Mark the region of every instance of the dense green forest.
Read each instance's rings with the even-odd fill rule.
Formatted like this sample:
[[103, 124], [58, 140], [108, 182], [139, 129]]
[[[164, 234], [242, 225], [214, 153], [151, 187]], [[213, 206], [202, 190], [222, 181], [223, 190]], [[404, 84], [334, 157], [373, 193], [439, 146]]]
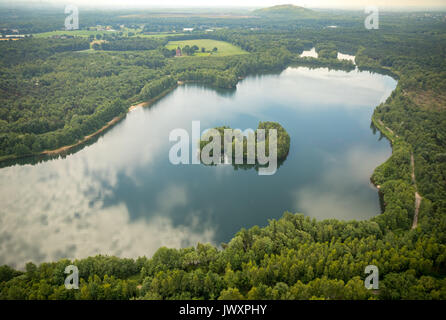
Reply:
[[[176, 86], [178, 81], [196, 81], [217, 87], [234, 88], [239, 79], [251, 74], [283, 69], [291, 64], [347, 70], [356, 68], [351, 62], [335, 59], [337, 52], [355, 54], [358, 69], [389, 74], [398, 80], [398, 86], [388, 99], [375, 109], [372, 125], [392, 142], [393, 155], [376, 169], [371, 179], [379, 188], [384, 212], [368, 221], [313, 220], [300, 214], [285, 213], [281, 219], [269, 221], [268, 227], [243, 229], [219, 249], [206, 243], [192, 248], [175, 249], [161, 248], [150, 258], [142, 257], [135, 259], [100, 256], [71, 261], [66, 259], [39, 265], [27, 264], [23, 272], [4, 266], [0, 267], [0, 299], [348, 299], [446, 299], [446, 68], [446, 22], [438, 13], [383, 13], [379, 30], [365, 30], [361, 13], [340, 13], [331, 16], [314, 16], [297, 23], [294, 17], [244, 19], [176, 18], [159, 18], [145, 25], [142, 32], [169, 31], [183, 26], [222, 27], [209, 34], [200, 29], [187, 35], [167, 36], [165, 40], [113, 37], [90, 51], [90, 40], [83, 38], [65, 39], [27, 38], [20, 41], [0, 41], [0, 158], [24, 156], [74, 143], [97, 130], [113, 118], [124, 114], [132, 103], [149, 100]], [[191, 57], [177, 59], [164, 47], [167, 40], [208, 39], [231, 42], [250, 54], [221, 57]], [[74, 263], [80, 270], [80, 290], [65, 290], [64, 267]], [[380, 290], [364, 289], [364, 267], [371, 264], [379, 266]], [[415, 191], [422, 196], [417, 225], [412, 229], [415, 212]], [[300, 52], [314, 46], [320, 58], [299, 58]], [[47, 26], [37, 21], [34, 33], [56, 29], [49, 18]], [[114, 25], [122, 20], [105, 13], [101, 23]], [[136, 17], [133, 23], [137, 24], [145, 19]], [[335, 23], [339, 28], [324, 28]]]

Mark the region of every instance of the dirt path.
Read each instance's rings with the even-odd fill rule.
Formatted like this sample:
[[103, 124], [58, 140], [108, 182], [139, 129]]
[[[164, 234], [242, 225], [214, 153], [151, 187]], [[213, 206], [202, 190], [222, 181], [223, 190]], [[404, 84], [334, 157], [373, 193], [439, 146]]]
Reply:
[[416, 192], [415, 193], [415, 209], [413, 221], [412, 228], [413, 229], [417, 228], [418, 224], [418, 220], [419, 210], [421, 203], [422, 198], [418, 192], [417, 189], [415, 174], [415, 166], [413, 153], [411, 153], [411, 162], [412, 172], [411, 177], [412, 175], [412, 181], [415, 187]]
[[[413, 223], [411, 229], [413, 229], [417, 228], [418, 224], [419, 211], [422, 199], [423, 199], [421, 195], [418, 192], [416, 181], [415, 172], [415, 165], [413, 152], [411, 152], [411, 166], [412, 170], [411, 174], [412, 182], [415, 188], [415, 202], [414, 204], [415, 208], [414, 212]], [[377, 119], [378, 124], [383, 127], [390, 132], [392, 136], [398, 138], [398, 135], [394, 134], [393, 130], [384, 125], [384, 124], [381, 119]], [[390, 137], [388, 137], [391, 141], [393, 144], [393, 139]], [[376, 187], [379, 189], [379, 186]]]
[[418, 215], [421, 202], [422, 198], [417, 191], [416, 193], [415, 191], [415, 212], [413, 222], [412, 229], [415, 229], [417, 227], [418, 223]]
[[379, 124], [389, 131], [391, 134], [397, 136], [395, 137], [399, 137], [398, 135], [394, 134], [393, 130], [386, 126], [385, 127], [384, 123], [379, 119], [377, 120]]

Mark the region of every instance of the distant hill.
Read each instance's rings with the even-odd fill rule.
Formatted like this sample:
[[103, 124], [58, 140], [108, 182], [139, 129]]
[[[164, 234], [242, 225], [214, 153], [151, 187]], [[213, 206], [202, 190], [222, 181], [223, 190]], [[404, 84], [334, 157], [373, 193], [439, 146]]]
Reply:
[[278, 5], [270, 7], [254, 10], [253, 14], [260, 16], [266, 16], [275, 17], [279, 16], [296, 17], [309, 17], [316, 16], [316, 12], [312, 10], [298, 6], [290, 4], [286, 5]]

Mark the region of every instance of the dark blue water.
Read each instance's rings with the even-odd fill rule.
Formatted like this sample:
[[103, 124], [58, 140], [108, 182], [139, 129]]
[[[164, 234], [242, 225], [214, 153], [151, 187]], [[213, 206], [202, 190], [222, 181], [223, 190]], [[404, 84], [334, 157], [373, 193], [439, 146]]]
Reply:
[[[268, 219], [281, 217], [284, 211], [298, 212], [320, 219], [367, 219], [380, 213], [378, 194], [368, 181], [373, 169], [390, 156], [390, 145], [370, 130], [370, 120], [374, 107], [384, 100], [396, 86], [396, 82], [387, 76], [355, 71], [349, 73], [324, 69], [290, 68], [280, 74], [250, 77], [240, 82], [234, 91], [217, 91], [197, 85], [181, 86], [151, 107], [132, 111], [126, 118], [93, 144], [63, 159], [50, 160], [34, 165], [19, 165], [0, 169], [0, 263], [21, 266], [27, 261], [50, 261], [61, 258], [83, 257], [100, 253], [129, 257], [152, 254], [159, 246], [180, 247], [194, 245], [198, 242], [210, 242], [217, 244], [228, 241], [241, 228], [267, 224]], [[277, 121], [289, 132], [291, 139], [290, 155], [273, 176], [261, 176], [253, 169], [235, 170], [233, 166], [173, 165], [169, 162], [169, 132], [175, 128], [185, 128], [190, 134], [192, 120], [201, 120], [201, 129], [225, 125], [239, 129], [256, 128], [259, 121]]]

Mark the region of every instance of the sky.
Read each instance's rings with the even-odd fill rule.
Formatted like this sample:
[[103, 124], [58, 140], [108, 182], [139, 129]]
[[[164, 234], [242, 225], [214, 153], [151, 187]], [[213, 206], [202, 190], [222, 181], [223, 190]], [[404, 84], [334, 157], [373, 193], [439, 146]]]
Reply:
[[271, 0], [161, 0], [70, 0], [0, 0], [0, 3], [15, 3], [19, 2], [32, 3], [54, 3], [63, 5], [70, 4], [74, 4], [83, 6], [106, 7], [198, 7], [266, 7], [281, 4], [293, 4], [306, 7], [324, 7], [328, 8], [333, 7], [347, 7], [351, 8], [356, 7], [374, 6], [383, 7], [431, 7], [446, 6], [446, 0], [287, 0], [283, 1]]

